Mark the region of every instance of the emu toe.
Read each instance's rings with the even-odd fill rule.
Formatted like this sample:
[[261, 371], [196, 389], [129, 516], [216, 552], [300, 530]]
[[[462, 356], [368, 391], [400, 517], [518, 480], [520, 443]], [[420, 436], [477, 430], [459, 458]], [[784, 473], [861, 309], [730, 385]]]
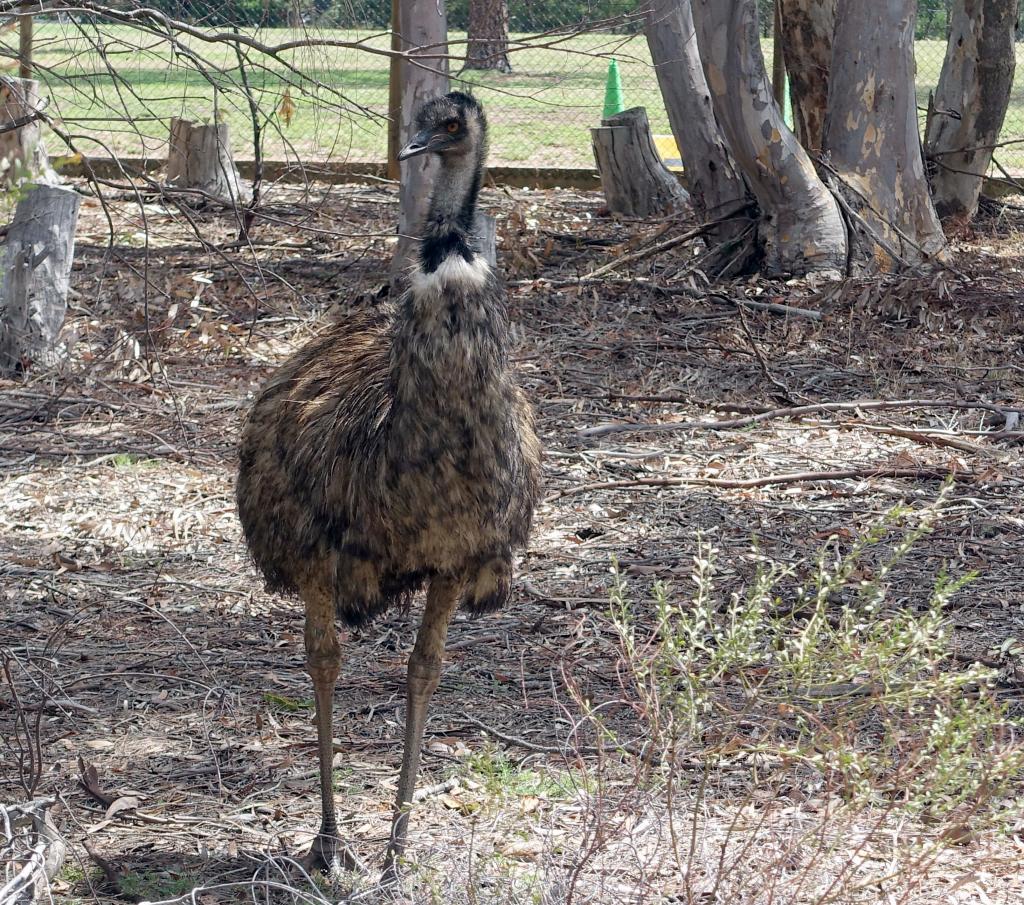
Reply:
[[319, 873], [336, 878], [346, 872], [365, 872], [365, 867], [348, 844], [336, 835], [319, 833], [315, 838], [309, 850], [300, 860], [301, 865], [309, 874]]

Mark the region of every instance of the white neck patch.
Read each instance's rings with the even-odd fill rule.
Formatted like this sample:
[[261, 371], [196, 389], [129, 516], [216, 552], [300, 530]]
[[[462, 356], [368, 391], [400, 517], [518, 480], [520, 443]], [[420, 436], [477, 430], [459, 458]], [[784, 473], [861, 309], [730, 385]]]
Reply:
[[484, 257], [478, 254], [474, 255], [472, 262], [468, 262], [459, 254], [446, 256], [432, 273], [424, 273], [418, 265], [411, 275], [411, 286], [414, 293], [419, 295], [440, 293], [445, 290], [478, 291], [484, 287], [491, 272], [490, 267]]

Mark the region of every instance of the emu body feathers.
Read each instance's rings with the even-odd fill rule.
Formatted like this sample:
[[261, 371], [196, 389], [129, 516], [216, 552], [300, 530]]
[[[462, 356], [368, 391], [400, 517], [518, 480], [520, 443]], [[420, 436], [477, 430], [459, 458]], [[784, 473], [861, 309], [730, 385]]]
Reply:
[[475, 273], [441, 267], [432, 274], [417, 276], [399, 304], [333, 324], [274, 374], [254, 406], [243, 434], [237, 498], [247, 543], [271, 590], [297, 593], [308, 582], [333, 588], [338, 613], [348, 624], [359, 624], [418, 589], [428, 576], [441, 572], [460, 575], [469, 587], [463, 603], [478, 612], [500, 606], [508, 592], [507, 578], [494, 593], [481, 597], [475, 590], [478, 572], [498, 561], [510, 567], [512, 551], [526, 544], [537, 492], [539, 451], [530, 408], [509, 376], [505, 344], [507, 324], [500, 293], [489, 273], [479, 289]]

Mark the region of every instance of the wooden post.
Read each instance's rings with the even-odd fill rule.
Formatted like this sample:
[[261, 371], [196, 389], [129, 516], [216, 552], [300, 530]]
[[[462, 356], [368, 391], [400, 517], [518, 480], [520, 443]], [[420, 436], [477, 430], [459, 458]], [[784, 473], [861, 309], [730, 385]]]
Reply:
[[[19, 76], [23, 79], [31, 79], [33, 75], [33, 16], [26, 12], [19, 15]], [[26, 11], [30, 4], [26, 2], [21, 5]]]
[[196, 190], [207, 199], [229, 205], [248, 203], [251, 199], [251, 188], [242, 182], [232, 156], [228, 123], [224, 122], [201, 125], [183, 119], [171, 118], [166, 180], [170, 187]]
[[602, 126], [591, 130], [593, 150], [608, 208], [613, 213], [634, 217], [644, 217], [672, 212], [681, 209], [689, 202], [689, 197], [676, 178], [663, 164], [654, 146], [645, 109], [641, 107], [635, 107], [602, 121]]
[[[389, 110], [387, 165], [387, 178], [396, 181], [400, 179], [400, 166], [397, 157], [400, 147], [401, 125], [401, 75], [401, 58], [392, 55], [390, 60], [389, 77]], [[391, 0], [391, 51], [401, 52], [401, 38], [399, 29], [400, 11], [400, 0]]]
[[[425, 56], [418, 64], [403, 60], [401, 68], [401, 134], [403, 142], [412, 136], [414, 127], [413, 120], [415, 113], [425, 101], [447, 92], [449, 83], [447, 54], [447, 19], [443, 0], [404, 0], [399, 4], [401, 49], [408, 51], [412, 57]], [[399, 197], [398, 241], [390, 269], [390, 285], [394, 291], [404, 282], [418, 247], [418, 233], [425, 217], [437, 170], [439, 166], [434, 154], [423, 154], [401, 163], [401, 179]]]
[[55, 345], [65, 317], [80, 197], [74, 190], [58, 186], [38, 185], [26, 192], [17, 205], [0, 258], [0, 373], [13, 374], [23, 371], [36, 361], [47, 361]]

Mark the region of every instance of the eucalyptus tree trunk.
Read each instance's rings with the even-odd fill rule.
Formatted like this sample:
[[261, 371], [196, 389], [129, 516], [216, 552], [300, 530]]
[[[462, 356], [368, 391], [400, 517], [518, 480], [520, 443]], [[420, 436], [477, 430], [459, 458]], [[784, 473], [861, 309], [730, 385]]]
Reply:
[[467, 54], [464, 68], [475, 70], [489, 70], [507, 73], [513, 71], [508, 56], [509, 30], [508, 0], [469, 0], [469, 13], [467, 35]]
[[[415, 132], [413, 120], [415, 113], [424, 101], [448, 92], [447, 23], [444, 0], [403, 0], [399, 5], [399, 29], [401, 49], [410, 52], [410, 58], [402, 61], [400, 69], [401, 99], [401, 146], [407, 144]], [[395, 289], [402, 283], [414, 259], [420, 227], [425, 216], [438, 166], [434, 154], [423, 154], [402, 162], [399, 195], [399, 239], [390, 270], [390, 282]]]
[[671, 127], [683, 164], [694, 209], [701, 222], [723, 220], [708, 235], [709, 241], [723, 247], [721, 265], [736, 260], [731, 270], [742, 269], [750, 257], [750, 253], [737, 255], [736, 245], [749, 231], [749, 219], [737, 215], [750, 206], [752, 199], [747, 187], [731, 156], [716, 119], [694, 31], [691, 0], [651, 0], [644, 29]]
[[818, 177], [810, 158], [783, 121], [782, 114], [774, 102], [759, 43], [756, 0], [693, 0], [693, 14], [703, 67], [717, 119], [732, 154], [756, 198], [761, 211], [761, 230], [765, 252], [765, 270], [770, 274], [804, 274], [814, 271], [841, 272], [847, 264], [847, 231], [836, 199]]
[[872, 271], [886, 271], [945, 255], [945, 240], [929, 194], [921, 151], [916, 102], [913, 53], [916, 0], [874, 0], [869, 15], [856, 0], [844, 0], [839, 6], [834, 41], [831, 84], [823, 147], [841, 182], [840, 187], [853, 212], [856, 239], [853, 251], [857, 264]]
[[[820, 153], [828, 100], [836, 9], [836, 0], [779, 0], [781, 13], [781, 28], [785, 62], [789, 78], [794, 131], [804, 148], [813, 154]], [[869, 14], [862, 8], [864, 15]]]
[[930, 111], [925, 148], [927, 158], [933, 169], [931, 181], [934, 204], [940, 218], [969, 221], [976, 213], [984, 175], [990, 166], [993, 149], [1001, 130], [1009, 100], [1015, 69], [1015, 36], [1018, 0], [956, 0], [952, 11], [946, 56]]

